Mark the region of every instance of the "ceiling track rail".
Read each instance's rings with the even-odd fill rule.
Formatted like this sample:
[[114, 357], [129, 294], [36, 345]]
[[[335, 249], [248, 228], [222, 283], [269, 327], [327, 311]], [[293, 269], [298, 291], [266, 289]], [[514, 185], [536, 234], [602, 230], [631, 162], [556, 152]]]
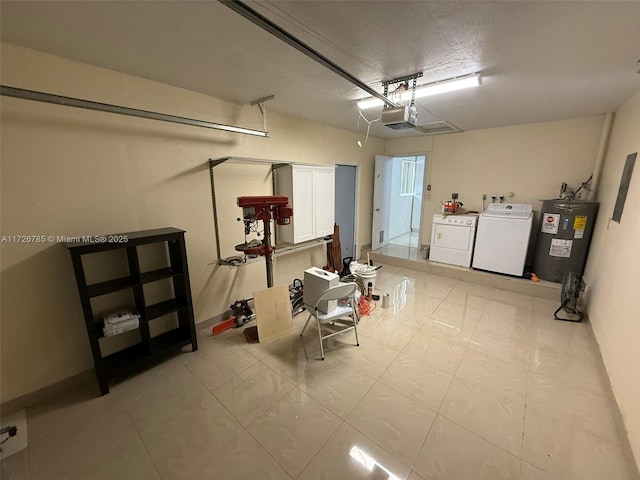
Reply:
[[0, 94], [4, 96], [78, 108], [136, 117], [205, 128], [262, 137], [269, 137], [268, 131], [257, 130], [189, 118], [144, 110], [74, 98], [18, 88], [2, 85], [0, 85]]
[[399, 105], [375, 90], [365, 83], [305, 43], [242, 2], [237, 0], [219, 0], [221, 3], [265, 30], [279, 39], [288, 44], [326, 68], [332, 71], [372, 96], [381, 100], [391, 107], [396, 107]]

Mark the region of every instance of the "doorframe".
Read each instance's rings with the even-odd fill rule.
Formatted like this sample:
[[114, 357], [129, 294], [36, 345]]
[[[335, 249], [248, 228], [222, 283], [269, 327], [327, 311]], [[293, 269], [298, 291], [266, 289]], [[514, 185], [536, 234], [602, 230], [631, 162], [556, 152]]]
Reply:
[[370, 239], [370, 250], [375, 251], [388, 245], [390, 238], [389, 233], [390, 229], [391, 183], [393, 175], [393, 156], [377, 154], [374, 157], [373, 174], [372, 207], [371, 211], [372, 217]]
[[354, 253], [353, 251], [354, 260], [358, 260], [360, 258], [359, 251], [360, 248], [358, 231], [359, 229], [359, 221], [360, 203], [359, 192], [361, 191], [360, 184], [361, 177], [360, 172], [360, 164], [357, 162], [339, 161], [335, 161], [334, 165], [336, 166], [340, 165], [345, 166], [355, 167], [355, 186], [356, 190], [354, 193], [355, 200], [354, 211], [354, 230], [353, 234], [354, 242]]
[[394, 158], [396, 157], [425, 156], [425, 168], [423, 176], [423, 195], [421, 207], [421, 211], [419, 231], [419, 238], [418, 251], [423, 248], [422, 238], [424, 230], [424, 214], [426, 209], [425, 206], [426, 201], [431, 200], [430, 195], [431, 191], [427, 192], [427, 185], [431, 185], [431, 164], [429, 156], [430, 151], [422, 151], [424, 152], [398, 153], [385, 153], [384, 155]]

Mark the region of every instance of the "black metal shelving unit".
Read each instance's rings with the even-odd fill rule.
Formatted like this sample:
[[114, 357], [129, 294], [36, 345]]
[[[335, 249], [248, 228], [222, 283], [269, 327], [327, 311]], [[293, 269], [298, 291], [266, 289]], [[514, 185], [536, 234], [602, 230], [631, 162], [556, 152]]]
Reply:
[[[108, 381], [130, 373], [143, 366], [154, 363], [187, 345], [191, 345], [193, 351], [197, 350], [197, 346], [184, 236], [186, 231], [171, 227], [159, 229], [106, 235], [84, 242], [65, 242], [71, 256], [101, 395], [109, 393]], [[140, 342], [104, 356], [99, 341], [103, 335], [101, 312], [94, 311], [91, 299], [126, 290], [132, 291], [135, 308], [140, 315], [139, 330]], [[128, 276], [88, 284], [86, 278], [83, 257], [109, 250], [121, 250], [126, 257], [128, 268]], [[159, 269], [142, 272], [138, 255], [138, 246], [165, 243], [168, 251], [168, 266]], [[174, 297], [161, 302], [148, 305], [145, 298], [144, 284], [171, 279]], [[149, 325], [153, 320], [174, 312], [177, 316], [177, 327], [152, 337]]]

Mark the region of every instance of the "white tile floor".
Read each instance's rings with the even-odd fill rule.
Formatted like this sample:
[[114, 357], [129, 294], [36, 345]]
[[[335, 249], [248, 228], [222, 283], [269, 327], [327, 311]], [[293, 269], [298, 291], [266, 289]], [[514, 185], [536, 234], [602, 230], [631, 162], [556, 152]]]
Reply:
[[419, 243], [418, 232], [412, 232], [390, 239], [386, 245], [375, 250], [372, 252], [377, 254], [387, 256], [415, 261], [423, 261], [424, 251], [420, 248]]
[[178, 356], [146, 372], [112, 386], [110, 395], [98, 398], [96, 385], [75, 389], [27, 410], [30, 447], [2, 461], [2, 479], [44, 480], [69, 479], [139, 480], [268, 479], [503, 480], [635, 480], [616, 426], [611, 396], [589, 325], [553, 321], [556, 302], [387, 265], [377, 274], [377, 292], [389, 292], [406, 276], [409, 280], [406, 302], [398, 308], [377, 309], [359, 323], [360, 347], [353, 346], [353, 333], [335, 337], [326, 344], [326, 360], [321, 362], [314, 328], [301, 339], [298, 335], [307, 316], [297, 315], [294, 334], [260, 345], [248, 345], [239, 329], [213, 338], [206, 329], [199, 333], [199, 351]]
[[413, 231], [393, 238], [389, 240], [389, 244], [400, 246], [411, 247], [417, 250], [419, 241], [419, 233]]

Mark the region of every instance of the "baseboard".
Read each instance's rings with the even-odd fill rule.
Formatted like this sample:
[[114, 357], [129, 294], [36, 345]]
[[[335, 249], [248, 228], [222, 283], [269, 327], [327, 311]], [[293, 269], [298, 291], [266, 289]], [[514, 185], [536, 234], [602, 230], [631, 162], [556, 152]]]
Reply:
[[544, 281], [536, 282], [522, 278], [512, 277], [499, 274], [439, 263], [424, 259], [415, 260], [411, 259], [394, 257], [370, 251], [370, 257], [378, 264], [386, 264], [418, 271], [447, 277], [458, 280], [475, 283], [517, 293], [526, 294], [536, 297], [559, 301], [561, 284]]
[[[34, 405], [50, 398], [62, 392], [72, 389], [93, 381], [96, 385], [96, 393], [98, 388], [94, 369], [90, 368], [80, 373], [49, 385], [35, 391], [7, 401], [0, 404], [0, 410], [3, 416]], [[210, 331], [214, 325], [228, 316], [228, 312], [224, 312], [196, 324], [195, 326], [197, 330], [206, 330]]]
[[22, 409], [32, 406], [58, 394], [64, 391], [72, 389], [89, 382], [95, 382], [96, 386], [96, 393], [98, 388], [94, 369], [92, 368], [32, 392], [0, 404], [0, 410], [3, 415], [9, 414]]
[[593, 328], [593, 324], [590, 319], [588, 313], [584, 313], [585, 320], [588, 324], [597, 347], [599, 356], [606, 373], [606, 381], [610, 397], [614, 405], [614, 420], [616, 429], [619, 433], [621, 438], [621, 447], [628, 465], [633, 469], [630, 480], [640, 480], [640, 465], [636, 461], [631, 445], [626, 427], [621, 410], [614, 393], [610, 380], [610, 376], [603, 358], [601, 349]]

